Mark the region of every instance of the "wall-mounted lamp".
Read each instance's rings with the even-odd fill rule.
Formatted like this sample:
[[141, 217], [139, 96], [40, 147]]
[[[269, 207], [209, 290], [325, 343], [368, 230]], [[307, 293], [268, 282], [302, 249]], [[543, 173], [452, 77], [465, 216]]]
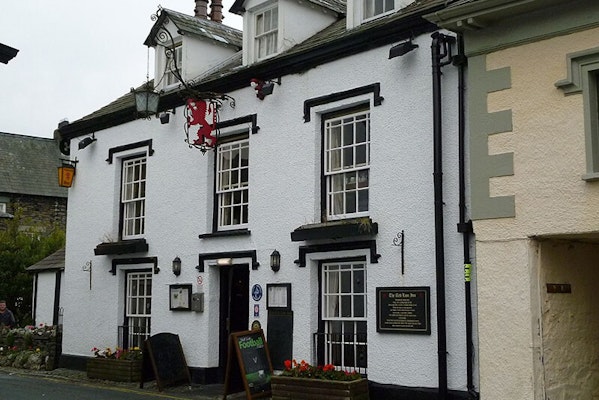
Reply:
[[77, 160], [68, 160], [62, 159], [62, 165], [58, 169], [58, 182], [60, 187], [64, 187], [71, 188], [76, 169]]
[[219, 266], [228, 266], [232, 265], [233, 261], [232, 258], [218, 258], [216, 264]]
[[78, 145], [78, 149], [81, 150], [87, 147], [98, 139], [95, 138], [95, 134], [91, 134], [93, 135], [90, 138], [89, 136], [79, 141]]
[[389, 59], [400, 56], [402, 56], [415, 49], [419, 47], [417, 44], [412, 43], [412, 39], [411, 38], [407, 40], [392, 47], [389, 51]]
[[271, 268], [274, 272], [278, 272], [280, 269], [280, 261], [281, 261], [280, 257], [280, 253], [276, 250], [274, 250], [270, 256], [270, 264]]
[[170, 120], [170, 114], [176, 114], [176, 109], [174, 108], [171, 110], [166, 110], [159, 113], [158, 112], [157, 118], [159, 118], [162, 125], [163, 124], [168, 124]]
[[251, 86], [256, 90], [256, 95], [261, 101], [268, 95], [273, 93], [275, 83], [280, 85], [281, 83], [280, 77], [275, 81], [271, 80], [265, 81], [255, 78], [250, 81]]
[[173, 259], [172, 264], [172, 269], [173, 273], [175, 276], [179, 276], [181, 272], [181, 259], [177, 256]]

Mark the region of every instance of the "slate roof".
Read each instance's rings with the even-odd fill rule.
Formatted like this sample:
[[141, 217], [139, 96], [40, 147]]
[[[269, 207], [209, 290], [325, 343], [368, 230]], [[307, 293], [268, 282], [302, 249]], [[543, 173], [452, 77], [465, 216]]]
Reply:
[[[345, 15], [346, 11], [346, 0], [308, 0], [310, 3], [321, 6], [330, 10], [331, 10], [340, 15]], [[247, 0], [236, 0], [232, 6], [229, 11], [236, 14], [241, 15], [245, 12], [244, 5]]]
[[232, 46], [241, 49], [242, 43], [242, 31], [208, 19], [199, 18], [168, 9], [160, 9], [158, 17], [144, 43], [147, 46], [154, 46], [158, 43], [156, 36], [161, 26], [169, 19], [174, 23], [180, 33], [193, 35], [210, 39], [225, 45]]
[[36, 272], [54, 270], [65, 270], [65, 248], [62, 248], [45, 258], [34, 264], [26, 268], [26, 270], [32, 272]]
[[59, 157], [61, 156], [57, 142], [52, 139], [20, 135], [0, 132], [0, 193], [22, 194], [66, 198], [69, 190], [58, 186], [57, 169], [60, 165]]
[[[430, 25], [421, 29], [432, 31], [436, 26], [422, 18], [423, 14], [446, 7], [452, 0], [416, 0], [405, 8], [387, 16], [370, 21], [350, 30], [346, 30], [346, 18], [342, 17], [321, 31], [299, 44], [275, 56], [260, 62], [245, 66], [242, 65], [241, 51], [192, 81], [200, 88], [224, 82], [225, 90], [233, 90], [237, 80], [246, 85], [250, 78], [272, 79], [291, 73], [297, 73], [299, 63], [295, 60], [311, 59], [307, 68], [312, 68], [314, 63], [324, 63], [346, 55], [350, 52], [357, 52], [384, 45], [388, 42], [397, 41], [398, 33], [417, 35], [423, 32], [416, 30], [426, 22]], [[134, 119], [134, 98], [132, 93], [127, 93], [104, 107], [60, 129], [63, 137], [71, 138], [130, 121]], [[173, 93], [167, 93], [160, 98], [160, 109], [168, 109], [179, 105]], [[148, 38], [153, 37], [160, 26], [158, 20]], [[172, 11], [166, 10], [159, 18], [165, 17]], [[213, 21], [199, 20], [203, 23]], [[191, 19], [196, 17], [186, 16]]]

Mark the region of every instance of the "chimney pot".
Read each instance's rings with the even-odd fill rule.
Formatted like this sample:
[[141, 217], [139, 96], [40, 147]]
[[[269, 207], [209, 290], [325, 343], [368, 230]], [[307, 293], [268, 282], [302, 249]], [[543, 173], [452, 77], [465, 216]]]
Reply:
[[209, 17], [210, 15], [211, 20], [215, 22], [222, 23], [223, 18], [222, 9], [223, 8], [222, 4], [222, 0], [212, 0], [211, 5], [211, 11]]
[[202, 19], [207, 19], [207, 8], [208, 0], [195, 0], [195, 4], [196, 4], [194, 11], [195, 17]]

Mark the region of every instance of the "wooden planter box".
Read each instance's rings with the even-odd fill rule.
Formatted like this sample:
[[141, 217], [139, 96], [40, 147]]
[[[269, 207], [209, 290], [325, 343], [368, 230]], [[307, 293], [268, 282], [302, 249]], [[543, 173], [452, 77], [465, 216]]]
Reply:
[[353, 381], [337, 381], [276, 376], [272, 376], [271, 380], [272, 400], [312, 400], [316, 399], [323, 400], [369, 400], [368, 379], [361, 379]]
[[123, 382], [139, 382], [141, 379], [141, 374], [142, 360], [122, 360], [98, 358], [90, 358], [87, 362], [87, 377], [93, 379], [99, 379]]

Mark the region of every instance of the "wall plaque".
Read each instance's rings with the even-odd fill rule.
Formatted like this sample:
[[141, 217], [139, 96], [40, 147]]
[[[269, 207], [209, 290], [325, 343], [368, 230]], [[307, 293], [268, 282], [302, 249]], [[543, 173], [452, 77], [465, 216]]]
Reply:
[[430, 287], [380, 287], [376, 289], [377, 332], [431, 334], [430, 319]]

